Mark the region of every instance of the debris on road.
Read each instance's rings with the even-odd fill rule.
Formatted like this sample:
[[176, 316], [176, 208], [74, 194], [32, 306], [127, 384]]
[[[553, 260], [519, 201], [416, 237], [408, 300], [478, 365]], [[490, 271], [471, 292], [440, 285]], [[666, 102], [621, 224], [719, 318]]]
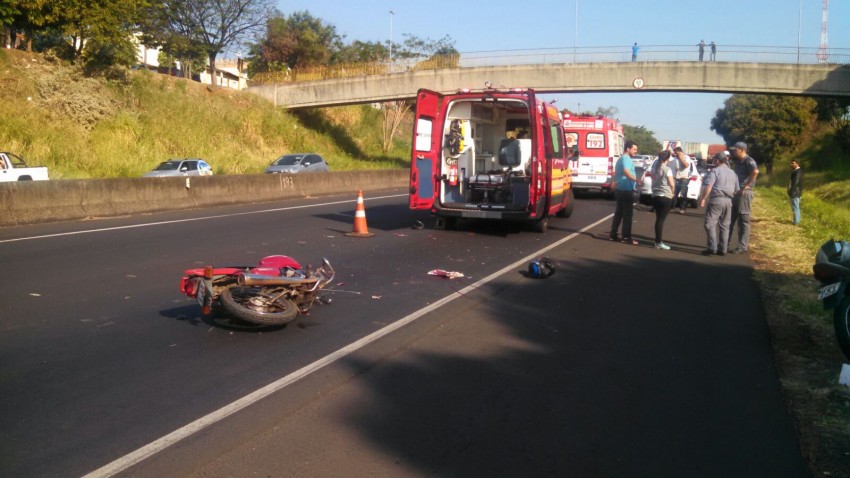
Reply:
[[427, 274], [450, 279], [460, 278], [464, 277], [464, 273], [452, 271], [447, 271], [440, 269], [436, 269], [429, 272]]

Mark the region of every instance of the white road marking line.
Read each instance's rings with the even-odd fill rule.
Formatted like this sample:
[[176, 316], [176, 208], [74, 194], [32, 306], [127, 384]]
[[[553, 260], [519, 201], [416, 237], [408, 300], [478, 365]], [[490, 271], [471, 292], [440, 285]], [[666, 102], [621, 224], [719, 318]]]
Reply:
[[171, 433], [116, 460], [84, 476], [84, 478], [100, 478], [110, 477], [162, 451], [176, 443], [224, 419], [334, 362], [380, 339], [423, 316], [479, 288], [500, 276], [555, 248], [604, 222], [611, 218], [612, 214], [519, 260], [458, 291], [352, 343], [231, 403], [176, 430]]
[[[353, 202], [350, 200], [331, 202], [278, 208], [227, 214], [192, 218], [157, 222], [113, 227], [51, 234], [18, 238], [0, 240], [0, 244], [5, 243], [48, 238], [120, 230], [163, 225], [223, 218], [230, 217], [274, 212], [340, 204]], [[408, 196], [408, 194], [393, 195], [368, 198], [367, 201]]]

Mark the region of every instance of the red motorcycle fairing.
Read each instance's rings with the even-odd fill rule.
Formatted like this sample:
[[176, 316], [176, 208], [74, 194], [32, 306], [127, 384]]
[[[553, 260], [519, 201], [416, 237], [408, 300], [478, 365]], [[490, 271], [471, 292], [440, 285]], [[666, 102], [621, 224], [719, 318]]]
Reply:
[[[295, 269], [301, 269], [300, 263], [288, 256], [282, 255], [274, 255], [265, 257], [259, 261], [258, 266], [262, 268], [277, 268], [277, 269], [289, 267]], [[262, 272], [254, 272], [258, 274]]]
[[[213, 268], [212, 274], [215, 276], [230, 275], [237, 275], [247, 271], [251, 273], [276, 277], [282, 275], [284, 268], [301, 269], [301, 264], [289, 256], [281, 255], [267, 256], [260, 260], [257, 267], [246, 266], [240, 267], [225, 267]], [[196, 278], [203, 277], [205, 273], [205, 268], [192, 268], [184, 271], [184, 275], [181, 280], [180, 289], [187, 296], [194, 297], [197, 292], [198, 281], [191, 278]]]

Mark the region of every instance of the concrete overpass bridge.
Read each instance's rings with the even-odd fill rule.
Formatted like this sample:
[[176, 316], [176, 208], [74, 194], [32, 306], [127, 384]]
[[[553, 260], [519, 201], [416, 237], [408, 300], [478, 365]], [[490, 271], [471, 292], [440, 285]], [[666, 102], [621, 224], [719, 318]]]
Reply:
[[[595, 62], [553, 62], [549, 60], [538, 63], [465, 66], [463, 56], [457, 67], [419, 70], [413, 68], [403, 72], [365, 75], [306, 82], [283, 82], [249, 87], [248, 91], [267, 98], [278, 106], [295, 109], [414, 99], [419, 87], [441, 92], [452, 92], [462, 88], [481, 89], [488, 80], [495, 87], [528, 87], [542, 93], [598, 92], [683, 92], [773, 94], [850, 97], [850, 64], [800, 63], [799, 51], [796, 63], [769, 61], [705, 61], [657, 60], [630, 62], [627, 58]], [[505, 62], [504, 58], [489, 56], [491, 62]], [[850, 57], [844, 53], [831, 58], [845, 59]], [[793, 57], [785, 57], [786, 61], [793, 61]]]

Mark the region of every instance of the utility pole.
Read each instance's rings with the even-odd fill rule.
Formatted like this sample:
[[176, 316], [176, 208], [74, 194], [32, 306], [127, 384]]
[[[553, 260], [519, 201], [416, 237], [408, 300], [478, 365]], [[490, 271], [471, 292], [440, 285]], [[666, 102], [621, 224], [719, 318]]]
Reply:
[[394, 10], [389, 10], [390, 18], [390, 31], [389, 54], [389, 58], [391, 67], [392, 67], [393, 57], [393, 18], [395, 14]]
[[822, 23], [820, 41], [820, 45], [817, 53], [818, 63], [827, 63], [829, 55], [828, 52], [828, 31], [827, 27], [828, 11], [828, 0], [822, 0]]
[[574, 0], [575, 4], [574, 25], [574, 34], [573, 49], [574, 51], [573, 60], [575, 64], [577, 62], [576, 58], [577, 40], [578, 18], [578, 0]]

